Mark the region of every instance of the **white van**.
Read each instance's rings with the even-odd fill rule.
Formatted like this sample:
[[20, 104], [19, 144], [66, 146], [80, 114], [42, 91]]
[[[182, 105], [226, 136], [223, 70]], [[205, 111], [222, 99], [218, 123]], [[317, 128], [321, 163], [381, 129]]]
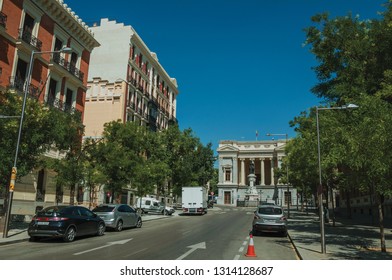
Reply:
[[174, 208], [165, 205], [157, 199], [148, 197], [143, 197], [141, 198], [137, 198], [136, 203], [134, 206], [137, 210], [140, 210], [140, 212], [145, 214], [150, 213], [155, 213], [167, 215], [171, 215], [175, 212]]

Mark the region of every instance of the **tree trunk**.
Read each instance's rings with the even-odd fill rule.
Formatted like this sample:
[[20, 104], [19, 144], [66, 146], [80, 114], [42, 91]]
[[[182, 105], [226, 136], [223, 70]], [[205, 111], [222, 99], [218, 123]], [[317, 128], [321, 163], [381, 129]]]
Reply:
[[70, 186], [70, 205], [74, 205], [75, 201], [75, 186], [74, 184]]
[[384, 215], [383, 210], [384, 200], [384, 196], [379, 194], [378, 205], [379, 220], [380, 234], [381, 248], [381, 252], [386, 252], [385, 234], [384, 229]]
[[349, 219], [353, 219], [352, 218], [351, 208], [350, 195], [348, 191], [346, 191], [346, 197], [347, 211], [347, 215]]

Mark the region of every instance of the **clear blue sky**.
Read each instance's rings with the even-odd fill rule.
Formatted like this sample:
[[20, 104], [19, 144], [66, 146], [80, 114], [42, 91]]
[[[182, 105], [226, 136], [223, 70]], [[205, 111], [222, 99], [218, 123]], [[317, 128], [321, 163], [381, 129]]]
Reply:
[[333, 16], [346, 16], [349, 12], [363, 19], [377, 18], [377, 12], [385, 9], [380, 5], [387, 0], [151, 0], [147, 1], [141, 0], [64, 0], [75, 13], [90, 26], [102, 18], [109, 18], [133, 27], [152, 52], [156, 52], [160, 62], [170, 76], [177, 79], [180, 93], [178, 97], [177, 116], [181, 129], [191, 128], [204, 144], [211, 142], [215, 151], [220, 140], [256, 140], [255, 131], [259, 132], [258, 140], [270, 139], [265, 133], [287, 134], [291, 137], [295, 136], [293, 129], [289, 127], [289, 120], [321, 102], [309, 92], [316, 80], [312, 67], [317, 65], [313, 56], [303, 44], [306, 38], [303, 29], [311, 25], [311, 16], [327, 11]]

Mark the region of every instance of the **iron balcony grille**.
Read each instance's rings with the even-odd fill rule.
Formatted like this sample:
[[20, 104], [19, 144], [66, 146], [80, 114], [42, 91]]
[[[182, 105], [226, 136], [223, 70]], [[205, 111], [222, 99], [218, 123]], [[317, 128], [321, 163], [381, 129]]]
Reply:
[[6, 27], [7, 17], [3, 12], [0, 12], [0, 26], [3, 26], [4, 28]]
[[42, 41], [41, 41], [37, 38], [34, 36], [33, 36], [31, 32], [22, 28], [20, 29], [19, 30], [19, 35], [18, 39], [20, 39], [27, 43], [28, 44], [34, 47], [38, 50], [41, 51], [42, 45]]
[[64, 59], [59, 53], [55, 53], [52, 57], [52, 61], [61, 66], [70, 73], [72, 74], [80, 80], [83, 81], [84, 77], [84, 73], [82, 72], [71, 63]]

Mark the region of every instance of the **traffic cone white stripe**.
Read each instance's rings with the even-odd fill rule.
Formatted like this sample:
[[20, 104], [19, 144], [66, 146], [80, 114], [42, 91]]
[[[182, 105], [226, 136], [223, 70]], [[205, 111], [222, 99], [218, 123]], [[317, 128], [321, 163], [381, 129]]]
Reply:
[[250, 234], [250, 239], [247, 252], [245, 255], [245, 256], [250, 257], [257, 257], [255, 253], [253, 238], [253, 236], [254, 235]]

